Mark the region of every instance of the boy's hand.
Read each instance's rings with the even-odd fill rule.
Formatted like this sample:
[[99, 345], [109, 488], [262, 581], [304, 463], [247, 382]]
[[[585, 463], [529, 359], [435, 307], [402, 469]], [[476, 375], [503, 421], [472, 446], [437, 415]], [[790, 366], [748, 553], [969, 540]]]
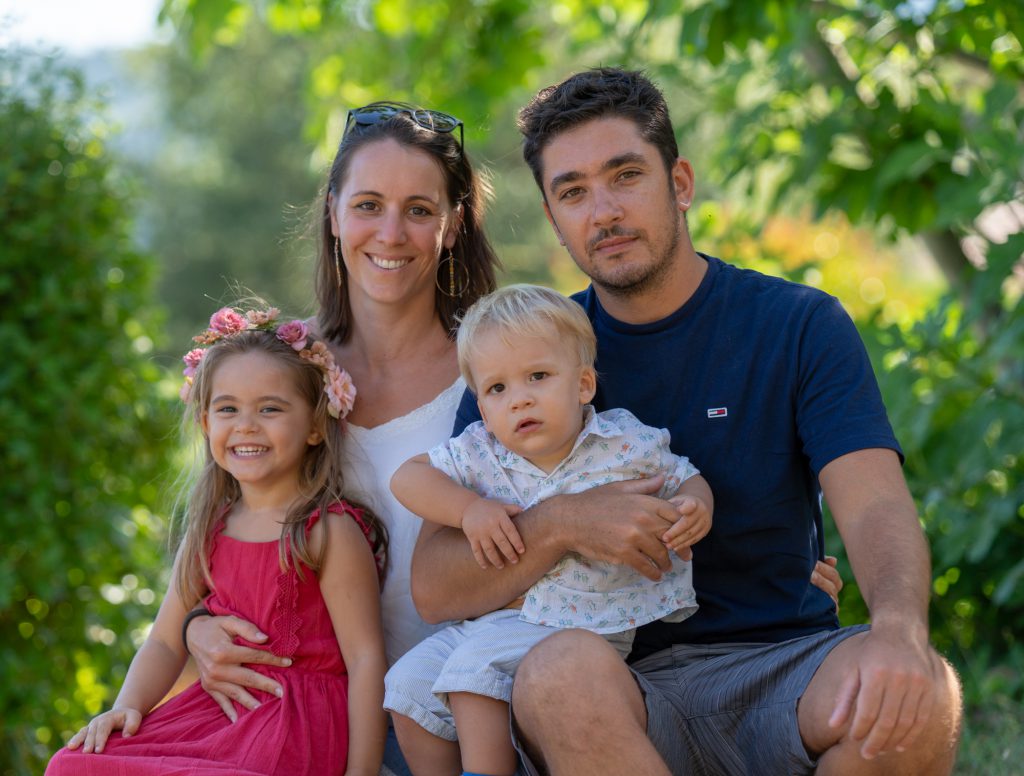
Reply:
[[497, 568], [503, 568], [504, 564], [503, 558], [514, 564], [525, 550], [523, 542], [511, 519], [522, 511], [518, 506], [482, 498], [478, 498], [467, 507], [462, 516], [462, 530], [470, 542], [474, 556], [481, 567], [485, 569], [492, 565]]
[[709, 532], [711, 525], [711, 511], [706, 503], [702, 499], [689, 495], [672, 497], [669, 501], [675, 505], [680, 516], [676, 523], [668, 529], [662, 537], [662, 541], [683, 560], [692, 560], [691, 546], [705, 536]]
[[122, 730], [123, 737], [129, 737], [137, 731], [142, 719], [142, 714], [138, 710], [129, 708], [111, 710], [101, 714], [94, 718], [68, 741], [67, 745], [68, 749], [74, 749], [83, 744], [83, 753], [101, 753], [110, 734], [116, 730]]

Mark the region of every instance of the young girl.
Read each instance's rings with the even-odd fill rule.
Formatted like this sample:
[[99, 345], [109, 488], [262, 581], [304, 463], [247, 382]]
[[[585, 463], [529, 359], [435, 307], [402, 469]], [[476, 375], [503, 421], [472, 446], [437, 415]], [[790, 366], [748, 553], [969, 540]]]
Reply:
[[[212, 316], [209, 329], [195, 339], [201, 346], [185, 355], [185, 425], [201, 428], [206, 458], [187, 504], [188, 525], [174, 564], [173, 580], [148, 637], [133, 660], [113, 708], [90, 721], [51, 759], [46, 774], [378, 774], [387, 726], [382, 704], [385, 665], [379, 607], [379, 575], [387, 541], [382, 527], [370, 513], [342, 500], [339, 454], [343, 418], [351, 408], [356, 390], [321, 341], [315, 341], [302, 321], [277, 322], [278, 310], [240, 312], [226, 307]], [[259, 693], [260, 707], [250, 711], [235, 703], [237, 720], [233, 723], [198, 682], [157, 709], [187, 661], [181, 637], [187, 614], [200, 603], [210, 614], [233, 615], [258, 624], [269, 637], [265, 645], [292, 661], [289, 668], [251, 667], [272, 676], [284, 688], [279, 697]]]

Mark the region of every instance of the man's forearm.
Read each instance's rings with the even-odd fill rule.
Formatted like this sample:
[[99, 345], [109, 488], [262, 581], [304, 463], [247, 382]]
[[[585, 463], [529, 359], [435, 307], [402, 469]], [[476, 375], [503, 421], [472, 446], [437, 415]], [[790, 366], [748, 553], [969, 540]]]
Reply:
[[927, 545], [916, 521], [916, 515], [900, 515], [885, 511], [885, 504], [880, 504], [877, 512], [859, 523], [847, 544], [851, 565], [874, 624], [909, 625], [908, 619], [913, 618], [926, 628], [930, 586], [930, 558]]
[[873, 624], [924, 625], [926, 630], [931, 579], [929, 550], [917, 518], [916, 508], [906, 486], [895, 453], [887, 450], [865, 450], [850, 454], [828, 465], [821, 473], [821, 481], [848, 554], [855, 577], [872, 617]]
[[514, 521], [527, 549], [516, 563], [506, 563], [503, 569], [492, 568], [482, 569], [474, 559], [470, 545], [461, 530], [424, 522], [413, 555], [411, 574], [412, 597], [419, 613], [428, 623], [478, 616], [500, 608], [521, 595], [554, 566], [567, 551], [557, 527], [557, 497], [544, 502], [517, 516]]

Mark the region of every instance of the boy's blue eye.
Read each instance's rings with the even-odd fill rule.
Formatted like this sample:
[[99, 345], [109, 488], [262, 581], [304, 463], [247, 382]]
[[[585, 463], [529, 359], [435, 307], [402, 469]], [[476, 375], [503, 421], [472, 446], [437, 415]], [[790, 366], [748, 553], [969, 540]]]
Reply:
[[496, 383], [489, 388], [488, 389], [487, 393], [498, 394], [504, 391], [504, 385], [500, 383]]
[[536, 381], [543, 380], [549, 374], [542, 371], [537, 372], [531, 373], [530, 378], [531, 381]]

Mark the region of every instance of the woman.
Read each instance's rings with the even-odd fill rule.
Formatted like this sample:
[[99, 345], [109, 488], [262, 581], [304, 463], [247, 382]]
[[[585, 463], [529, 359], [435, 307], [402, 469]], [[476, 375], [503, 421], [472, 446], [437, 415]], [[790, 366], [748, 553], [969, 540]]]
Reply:
[[[323, 194], [316, 286], [319, 308], [317, 327], [358, 388], [358, 401], [348, 420], [344, 455], [346, 486], [380, 514], [389, 532], [389, 562], [381, 601], [389, 664], [436, 628], [422, 622], [413, 607], [409, 586], [410, 560], [420, 521], [396, 502], [388, 486], [392, 473], [406, 459], [448, 439], [465, 386], [459, 375], [453, 338], [457, 313], [494, 288], [497, 260], [480, 225], [487, 186], [473, 171], [462, 148], [462, 123], [448, 115], [395, 103], [376, 103], [351, 112]], [[188, 628], [188, 643], [207, 689], [231, 718], [235, 716], [232, 699], [251, 709], [255, 701], [244, 687], [276, 692], [274, 682], [238, 664], [244, 662], [281, 663], [267, 652], [232, 646], [229, 639], [237, 635], [259, 643], [255, 627], [238, 621], [201, 617]]]
[[[449, 115], [396, 103], [375, 103], [351, 112], [324, 191], [316, 287], [319, 309], [316, 324], [340, 363], [351, 373], [359, 394], [348, 424], [346, 458], [346, 484], [382, 517], [390, 534], [390, 558], [382, 601], [387, 654], [390, 663], [437, 627], [423, 623], [412, 604], [409, 583], [410, 557], [421, 522], [395, 501], [388, 485], [394, 470], [408, 458], [448, 439], [465, 385], [459, 377], [452, 335], [457, 313], [494, 288], [497, 260], [480, 226], [485, 186], [472, 170], [462, 147], [462, 123]], [[245, 687], [275, 692], [276, 684], [240, 663], [286, 664], [267, 651], [233, 645], [235, 635], [259, 644], [263, 640], [254, 625], [229, 618], [198, 617], [187, 629], [188, 643], [206, 688], [231, 718], [235, 716], [232, 699], [251, 709], [256, 703]], [[819, 585], [831, 593], [839, 588], [838, 576], [819, 576]], [[386, 755], [386, 763], [397, 772], [406, 772], [400, 761]]]

